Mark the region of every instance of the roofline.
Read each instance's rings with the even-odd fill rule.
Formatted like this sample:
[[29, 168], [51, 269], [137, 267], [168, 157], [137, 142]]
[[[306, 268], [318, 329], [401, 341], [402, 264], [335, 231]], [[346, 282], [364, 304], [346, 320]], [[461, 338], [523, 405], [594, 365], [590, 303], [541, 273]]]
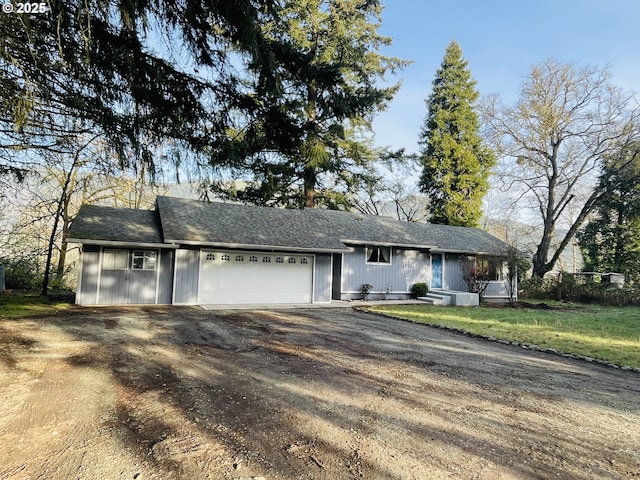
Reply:
[[399, 247], [415, 249], [430, 250], [436, 249], [437, 247], [429, 245], [415, 244], [410, 244], [394, 242], [385, 242], [365, 241], [361, 240], [341, 239], [342, 242], [346, 244], [361, 245], [385, 246], [394, 247]]
[[249, 249], [296, 252], [311, 253], [346, 253], [352, 251], [347, 247], [341, 249], [335, 248], [322, 248], [296, 247], [281, 245], [249, 244], [238, 243], [218, 242], [186, 241], [178, 240], [172, 240], [171, 243], [179, 243], [183, 245], [237, 249]]
[[179, 245], [171, 243], [136, 242], [101, 240], [85, 239], [67, 238], [65, 242], [72, 243], [106, 246], [123, 247], [134, 247], [157, 248], [175, 249], [179, 248]]
[[434, 248], [432, 253], [451, 253], [462, 254], [492, 256], [506, 256], [506, 253], [500, 254], [501, 253], [489, 252], [478, 251], [462, 250], [447, 249], [439, 248]]

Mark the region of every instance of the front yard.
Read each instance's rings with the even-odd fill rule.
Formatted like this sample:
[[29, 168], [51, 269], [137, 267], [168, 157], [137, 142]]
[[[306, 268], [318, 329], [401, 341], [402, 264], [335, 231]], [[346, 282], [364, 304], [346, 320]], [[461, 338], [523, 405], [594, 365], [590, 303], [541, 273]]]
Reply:
[[[382, 479], [546, 479], [637, 478], [640, 474], [640, 374], [528, 350], [344, 308], [206, 311], [191, 307], [69, 308], [49, 314], [10, 319], [0, 315], [0, 479], [67, 478], [139, 479], [156, 478], [217, 480]], [[490, 313], [501, 310], [483, 309], [434, 309], [440, 317]]]
[[425, 324], [440, 325], [466, 331], [472, 334], [520, 343], [601, 360], [622, 366], [640, 367], [640, 307], [606, 307], [594, 305], [554, 304], [521, 304], [515, 306], [501, 305], [484, 306], [479, 308], [459, 307], [444, 307], [413, 305], [394, 305], [373, 307], [372, 311]]

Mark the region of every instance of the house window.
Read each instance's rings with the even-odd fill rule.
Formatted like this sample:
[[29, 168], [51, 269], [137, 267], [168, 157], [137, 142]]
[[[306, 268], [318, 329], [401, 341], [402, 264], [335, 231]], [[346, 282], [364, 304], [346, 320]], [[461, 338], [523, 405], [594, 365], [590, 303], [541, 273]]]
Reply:
[[230, 261], [230, 255], [226, 254], [222, 254], [224, 255], [221, 255], [221, 260], [224, 261]]
[[129, 251], [120, 249], [105, 249], [103, 256], [103, 269], [108, 270], [127, 270], [129, 265]]
[[155, 270], [156, 266], [156, 260], [157, 252], [152, 250], [134, 250], [132, 257], [132, 269], [137, 270]]
[[237, 262], [244, 262], [244, 256], [242, 255], [236, 255], [235, 260]]
[[208, 253], [206, 256], [206, 260], [209, 261], [215, 261], [216, 257], [214, 253]]
[[480, 257], [476, 259], [476, 267], [478, 275], [485, 281], [492, 281], [501, 280], [501, 263], [498, 259], [490, 258], [484, 258]]
[[288, 261], [289, 264], [294, 264], [296, 263], [296, 259], [294, 258], [289, 258]]
[[300, 260], [300, 264], [308, 264], [308, 259], [306, 258], [301, 258]]
[[275, 262], [278, 263], [284, 263], [284, 258], [282, 257], [276, 257], [276, 258]]
[[366, 263], [379, 264], [391, 264], [391, 247], [367, 247], [366, 252]]
[[271, 257], [263, 257], [262, 260], [263, 263], [270, 263], [271, 261]]
[[249, 262], [253, 263], [258, 262], [258, 257], [254, 255], [253, 255], [249, 257]]

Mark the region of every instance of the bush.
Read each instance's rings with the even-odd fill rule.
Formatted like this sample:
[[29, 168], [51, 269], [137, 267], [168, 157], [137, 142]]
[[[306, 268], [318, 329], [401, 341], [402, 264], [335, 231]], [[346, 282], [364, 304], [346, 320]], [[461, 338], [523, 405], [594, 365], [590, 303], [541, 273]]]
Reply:
[[428, 291], [428, 287], [426, 283], [422, 282], [418, 282], [418, 283], [413, 284], [411, 288], [411, 291], [413, 298], [423, 297], [427, 295]]
[[560, 276], [548, 276], [543, 279], [536, 277], [529, 278], [520, 283], [519, 298], [523, 299], [560, 300], [583, 303], [591, 303], [620, 306], [629, 305], [640, 305], [640, 290], [633, 288], [620, 288], [616, 285], [592, 279], [588, 277], [562, 272]]
[[367, 300], [368, 297], [370, 293], [374, 286], [368, 283], [366, 283], [361, 285], [361, 289], [360, 291], [362, 299], [363, 300]]
[[6, 258], [0, 259], [0, 261], [5, 267], [5, 288], [11, 290], [11, 289], [20, 290], [32, 290], [37, 289], [41, 286], [43, 279], [43, 274], [39, 263], [36, 257], [24, 257], [15, 259]]

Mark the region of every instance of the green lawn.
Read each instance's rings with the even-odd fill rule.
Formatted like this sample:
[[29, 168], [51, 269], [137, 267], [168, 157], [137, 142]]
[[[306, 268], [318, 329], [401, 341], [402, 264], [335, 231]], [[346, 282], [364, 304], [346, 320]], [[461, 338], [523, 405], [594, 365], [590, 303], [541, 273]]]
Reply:
[[417, 322], [433, 325], [441, 325], [466, 330], [472, 333], [527, 344], [534, 344], [542, 348], [551, 348], [563, 352], [595, 358], [625, 366], [640, 367], [640, 307], [607, 307], [587, 305], [577, 305], [551, 310], [517, 308], [477, 307], [441, 307], [424, 305], [390, 305], [372, 307], [370, 310]]
[[0, 295], [0, 318], [18, 318], [36, 315], [52, 314], [68, 308], [70, 304], [65, 302], [61, 302], [57, 300], [52, 300], [47, 297], [35, 295]]

